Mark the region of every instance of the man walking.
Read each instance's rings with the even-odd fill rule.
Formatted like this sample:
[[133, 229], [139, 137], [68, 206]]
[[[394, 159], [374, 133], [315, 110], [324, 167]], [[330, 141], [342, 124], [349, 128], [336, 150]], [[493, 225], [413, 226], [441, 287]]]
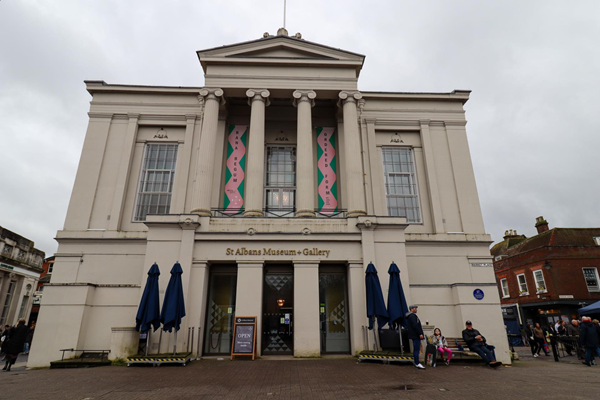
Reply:
[[482, 336], [478, 330], [473, 329], [471, 321], [467, 320], [466, 323], [466, 329], [462, 331], [462, 335], [463, 339], [468, 346], [470, 350], [476, 353], [491, 367], [497, 367], [503, 364], [495, 360], [495, 358], [487, 347], [485, 341], [485, 337]]
[[600, 340], [599, 336], [598, 329], [594, 323], [593, 325], [591, 318], [586, 316], [582, 317], [582, 321], [580, 329], [580, 343], [586, 349], [584, 365], [590, 366], [594, 355], [600, 356]]
[[417, 314], [418, 305], [411, 305], [409, 308], [410, 312], [406, 314], [406, 318], [408, 325], [408, 338], [413, 341], [413, 350], [414, 364], [415, 368], [420, 369], [426, 369], [419, 361], [419, 355], [421, 347], [421, 342], [424, 337], [422, 326], [420, 321], [416, 314]]

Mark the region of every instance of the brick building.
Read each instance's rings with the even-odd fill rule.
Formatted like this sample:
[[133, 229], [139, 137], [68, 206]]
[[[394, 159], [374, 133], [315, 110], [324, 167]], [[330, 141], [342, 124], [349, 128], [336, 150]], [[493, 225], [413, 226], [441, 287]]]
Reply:
[[37, 321], [37, 319], [42, 299], [43, 292], [44, 288], [44, 284], [49, 283], [53, 271], [55, 256], [52, 256], [45, 258], [42, 267], [43, 272], [40, 274], [40, 278], [37, 284], [36, 290], [33, 295], [33, 302], [28, 324], [29, 326], [33, 321]]
[[512, 230], [506, 231], [503, 240], [492, 247], [491, 252], [505, 320], [517, 317], [522, 324], [539, 322], [543, 325], [549, 322], [554, 322], [561, 318], [566, 320], [577, 317], [577, 309], [583, 306], [600, 300], [599, 272], [600, 264], [600, 228], [548, 228], [548, 222], [542, 217], [537, 217], [536, 224], [538, 234], [529, 238]]

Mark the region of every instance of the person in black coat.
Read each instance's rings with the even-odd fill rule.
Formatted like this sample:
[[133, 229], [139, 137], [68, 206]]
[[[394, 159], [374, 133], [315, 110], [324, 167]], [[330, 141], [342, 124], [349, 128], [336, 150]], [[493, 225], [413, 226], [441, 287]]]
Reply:
[[582, 317], [582, 321], [579, 332], [580, 336], [580, 344], [585, 347], [586, 351], [584, 365], [591, 366], [591, 361], [594, 354], [597, 354], [600, 358], [600, 339], [598, 329], [595, 324], [593, 324], [590, 317]]
[[413, 341], [413, 350], [414, 364], [415, 368], [422, 369], [426, 369], [419, 361], [419, 355], [421, 347], [421, 342], [424, 337], [424, 335], [421, 323], [417, 315], [418, 305], [410, 305], [409, 310], [411, 311], [405, 315], [408, 325], [408, 338]]
[[487, 347], [486, 344], [485, 338], [477, 329], [473, 329], [471, 321], [467, 320], [466, 323], [466, 329], [462, 331], [462, 335], [463, 339], [466, 343], [471, 351], [476, 353], [491, 367], [498, 367], [503, 363], [496, 361], [493, 355]]
[[9, 334], [8, 341], [5, 346], [6, 359], [6, 363], [3, 370], [10, 371], [12, 365], [15, 363], [18, 356], [22, 351], [24, 346], [29, 329], [25, 323], [25, 318], [20, 318], [17, 325], [12, 329]]

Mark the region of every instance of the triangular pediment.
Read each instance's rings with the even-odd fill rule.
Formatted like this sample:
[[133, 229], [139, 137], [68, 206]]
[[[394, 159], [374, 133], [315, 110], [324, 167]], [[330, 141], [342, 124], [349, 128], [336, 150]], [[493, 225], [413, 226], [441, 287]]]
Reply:
[[288, 36], [272, 36], [267, 38], [199, 51], [197, 53], [204, 70], [206, 71], [207, 65], [211, 63], [225, 64], [232, 63], [242, 63], [246, 60], [262, 64], [295, 63], [299, 64], [344, 65], [360, 70], [366, 56]]

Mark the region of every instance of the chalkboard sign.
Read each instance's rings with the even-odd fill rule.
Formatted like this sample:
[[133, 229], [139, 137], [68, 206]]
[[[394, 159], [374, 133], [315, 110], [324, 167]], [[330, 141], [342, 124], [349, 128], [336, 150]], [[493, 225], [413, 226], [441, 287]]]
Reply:
[[235, 317], [234, 321], [233, 334], [234, 332], [232, 345], [231, 360], [234, 356], [238, 356], [242, 355], [247, 356], [252, 356], [253, 361], [256, 353], [256, 317]]

